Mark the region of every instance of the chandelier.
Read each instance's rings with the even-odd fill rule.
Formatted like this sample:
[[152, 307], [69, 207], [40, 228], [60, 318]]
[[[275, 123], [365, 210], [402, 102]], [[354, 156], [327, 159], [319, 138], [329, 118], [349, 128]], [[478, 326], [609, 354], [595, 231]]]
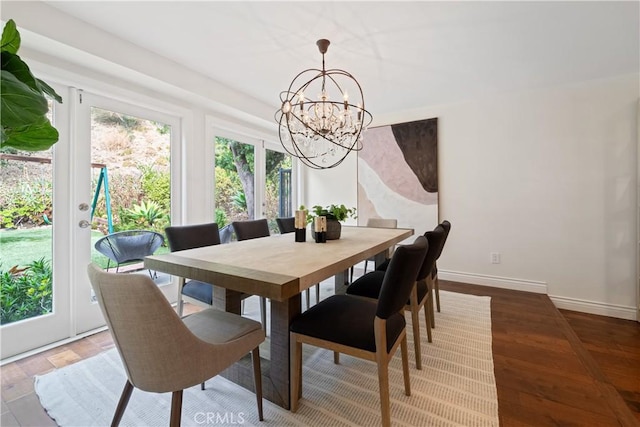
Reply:
[[[290, 154], [298, 158], [307, 166], [316, 169], [326, 169], [339, 165], [351, 151], [358, 151], [362, 149], [362, 133], [372, 121], [372, 116], [365, 108], [361, 86], [350, 73], [339, 69], [325, 69], [325, 57], [330, 41], [322, 38], [316, 43], [322, 56], [322, 69], [308, 69], [301, 72], [293, 79], [287, 91], [280, 92], [281, 108], [275, 113], [275, 118], [279, 125], [279, 138], [285, 150]], [[355, 96], [356, 100], [354, 104], [349, 96]], [[318, 96], [316, 100], [309, 97], [314, 95]]]

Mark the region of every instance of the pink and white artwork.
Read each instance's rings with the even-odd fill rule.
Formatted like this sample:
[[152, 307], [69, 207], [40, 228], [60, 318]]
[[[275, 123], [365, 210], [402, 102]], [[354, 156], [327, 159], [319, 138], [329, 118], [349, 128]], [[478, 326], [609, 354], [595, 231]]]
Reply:
[[368, 218], [394, 218], [398, 220], [398, 228], [413, 228], [416, 236], [422, 234], [426, 231], [431, 230], [438, 224], [438, 182], [437, 159], [437, 118], [378, 127], [368, 129], [364, 135], [363, 148], [358, 155], [358, 225], [366, 225]]

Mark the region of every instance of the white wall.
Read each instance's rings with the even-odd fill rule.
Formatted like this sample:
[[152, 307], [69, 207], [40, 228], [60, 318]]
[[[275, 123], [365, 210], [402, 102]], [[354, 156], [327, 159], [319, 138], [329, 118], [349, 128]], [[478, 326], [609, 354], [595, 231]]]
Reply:
[[[630, 319], [635, 319], [637, 253], [635, 245], [636, 227], [637, 125], [636, 107], [639, 94], [638, 74], [609, 80], [589, 82], [570, 86], [493, 97], [460, 104], [436, 107], [376, 119], [376, 125], [396, 123], [432, 117], [439, 117], [439, 195], [440, 218], [452, 221], [452, 231], [439, 264], [443, 278], [523, 290], [548, 293], [559, 307]], [[322, 203], [338, 201], [348, 205], [356, 203], [356, 161], [353, 155], [347, 164], [330, 171], [306, 171], [307, 198]], [[490, 252], [501, 253], [501, 264], [490, 264]]]

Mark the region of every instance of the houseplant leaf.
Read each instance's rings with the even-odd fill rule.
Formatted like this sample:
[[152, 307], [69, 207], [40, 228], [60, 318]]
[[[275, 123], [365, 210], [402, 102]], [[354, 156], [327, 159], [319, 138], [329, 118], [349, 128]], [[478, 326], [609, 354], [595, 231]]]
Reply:
[[15, 23], [11, 18], [6, 24], [4, 28], [2, 33], [2, 37], [0, 41], [0, 51], [4, 52], [8, 52], [16, 54], [20, 46], [21, 39]]
[[11, 146], [22, 150], [31, 151], [42, 151], [47, 149], [57, 141], [59, 137], [58, 131], [54, 128], [45, 116], [41, 116], [40, 120], [30, 125], [25, 126], [7, 131], [5, 130], [3, 137], [7, 138], [0, 143], [0, 148], [7, 146]]
[[32, 89], [10, 72], [3, 69], [0, 72], [0, 108], [2, 112], [0, 119], [3, 128], [16, 128], [29, 125], [35, 121], [37, 124], [39, 118], [45, 116], [48, 110], [48, 104], [46, 99], [43, 95]]

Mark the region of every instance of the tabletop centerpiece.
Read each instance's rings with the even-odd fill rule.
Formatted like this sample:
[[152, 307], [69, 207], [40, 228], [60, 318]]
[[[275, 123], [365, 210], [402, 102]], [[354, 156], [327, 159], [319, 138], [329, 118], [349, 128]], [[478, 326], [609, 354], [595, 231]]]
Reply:
[[[315, 205], [309, 210], [303, 205], [298, 209], [307, 211], [307, 224], [312, 223], [315, 217], [325, 216], [327, 220], [326, 240], [335, 240], [340, 238], [341, 232], [341, 222], [342, 222], [349, 218], [356, 218], [356, 207], [348, 208], [343, 204], [338, 205], [334, 204], [326, 206]], [[312, 226], [312, 234], [315, 239], [315, 232]]]

